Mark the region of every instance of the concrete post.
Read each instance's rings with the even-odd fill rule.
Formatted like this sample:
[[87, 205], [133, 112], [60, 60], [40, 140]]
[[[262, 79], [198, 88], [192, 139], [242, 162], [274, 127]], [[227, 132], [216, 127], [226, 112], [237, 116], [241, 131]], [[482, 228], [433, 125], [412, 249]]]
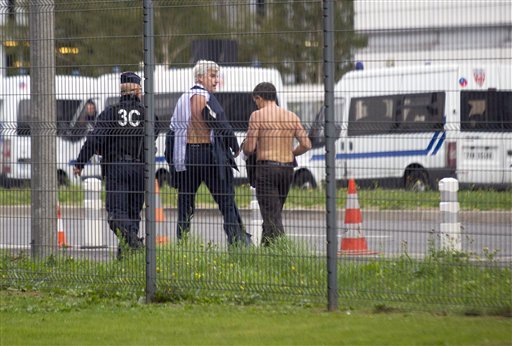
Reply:
[[439, 183], [439, 190], [441, 194], [440, 210], [441, 214], [440, 233], [440, 245], [442, 250], [457, 251], [462, 251], [461, 236], [461, 225], [458, 219], [459, 205], [457, 197], [459, 186], [458, 181], [453, 178], [444, 178]]
[[251, 187], [251, 195], [252, 195], [250, 204], [251, 216], [251, 221], [249, 225], [249, 229], [248, 231], [252, 237], [252, 241], [255, 246], [261, 246], [262, 230], [262, 223], [263, 223], [258, 201], [257, 201], [255, 188]]
[[83, 181], [85, 196], [84, 206], [85, 208], [84, 237], [83, 245], [80, 248], [102, 248], [106, 247], [102, 232], [104, 225], [101, 215], [102, 204], [101, 197], [101, 180], [94, 178], [88, 178]]
[[57, 225], [56, 213], [58, 184], [57, 186], [57, 158], [56, 141], [57, 125], [55, 91], [55, 10], [54, 0], [46, 1], [28, 1], [29, 6], [30, 78], [30, 115], [29, 120], [30, 126], [31, 154], [31, 253], [34, 258], [43, 259], [57, 250], [58, 243], [56, 231]]

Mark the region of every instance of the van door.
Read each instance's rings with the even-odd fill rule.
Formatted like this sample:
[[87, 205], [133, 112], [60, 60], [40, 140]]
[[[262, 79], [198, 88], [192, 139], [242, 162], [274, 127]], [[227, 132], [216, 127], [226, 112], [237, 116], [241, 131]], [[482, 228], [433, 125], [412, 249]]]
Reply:
[[504, 143], [503, 128], [500, 114], [503, 106], [503, 98], [498, 91], [490, 89], [485, 91], [461, 91], [461, 127], [457, 168], [457, 175], [460, 182], [464, 183], [481, 185], [494, 184], [502, 184], [504, 177], [504, 158], [507, 153], [504, 150]]

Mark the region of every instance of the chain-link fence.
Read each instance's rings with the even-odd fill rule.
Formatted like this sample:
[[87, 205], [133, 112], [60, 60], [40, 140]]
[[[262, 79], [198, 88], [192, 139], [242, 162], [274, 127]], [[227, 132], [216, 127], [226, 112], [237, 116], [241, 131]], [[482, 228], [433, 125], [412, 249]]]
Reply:
[[507, 1], [394, 2], [356, 1], [28, 1], [0, 1], [1, 48], [0, 79], [0, 246], [2, 287], [49, 288], [102, 292], [110, 296], [138, 293], [152, 300], [232, 301], [246, 303], [265, 301], [350, 307], [363, 306], [412, 306], [417, 309], [429, 304], [469, 309], [511, 309], [512, 222], [512, 5]]

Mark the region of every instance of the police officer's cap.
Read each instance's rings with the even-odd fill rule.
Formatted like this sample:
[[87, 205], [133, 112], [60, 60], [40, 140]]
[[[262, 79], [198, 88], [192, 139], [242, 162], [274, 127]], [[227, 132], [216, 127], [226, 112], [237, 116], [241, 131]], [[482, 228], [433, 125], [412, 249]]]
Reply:
[[133, 72], [125, 72], [121, 74], [121, 84], [128, 83], [132, 83], [140, 85], [141, 79], [138, 75]]

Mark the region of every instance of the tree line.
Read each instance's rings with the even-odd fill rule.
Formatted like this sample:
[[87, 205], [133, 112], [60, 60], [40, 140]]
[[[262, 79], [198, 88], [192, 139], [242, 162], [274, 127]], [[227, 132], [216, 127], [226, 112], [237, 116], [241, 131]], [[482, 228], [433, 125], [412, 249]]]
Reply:
[[[236, 45], [236, 65], [274, 67], [294, 83], [321, 83], [323, 79], [323, 24], [322, 1], [318, 0], [291, 1], [275, 0], [251, 2], [247, 1], [154, 0], [155, 59], [156, 63], [174, 67], [189, 66], [194, 63], [193, 42], [199, 40], [228, 40]], [[116, 70], [140, 70], [143, 58], [143, 34], [144, 30], [142, 0], [114, 1], [73, 1], [55, 0], [55, 38], [57, 73], [96, 76]], [[353, 0], [334, 1], [336, 79], [353, 68], [352, 51], [366, 45], [366, 38], [354, 32], [354, 17]], [[7, 52], [25, 60], [25, 65], [29, 70], [28, 53], [28, 27], [6, 22], [4, 38], [20, 42], [16, 47], [6, 48]], [[16, 74], [18, 70], [16, 66], [8, 68], [8, 74]], [[29, 7], [20, 2], [21, 13]]]

